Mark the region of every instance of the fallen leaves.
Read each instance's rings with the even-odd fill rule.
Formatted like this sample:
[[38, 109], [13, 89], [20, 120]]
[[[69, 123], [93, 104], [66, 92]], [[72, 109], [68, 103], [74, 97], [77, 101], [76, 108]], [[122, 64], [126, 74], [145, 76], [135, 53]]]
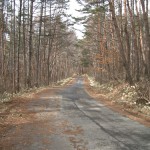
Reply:
[[[92, 96], [96, 99], [107, 104], [107, 105], [116, 111], [118, 111], [121, 113], [123, 113], [132, 119], [136, 120], [148, 126], [150, 126], [150, 105], [137, 104], [137, 97], [138, 95], [135, 86], [129, 86], [129, 84], [125, 83], [118, 83], [110, 82], [105, 84], [101, 84], [101, 85], [94, 81], [94, 79], [87, 76], [86, 75], [85, 82], [85, 88], [90, 95]], [[92, 87], [90, 84], [91, 80], [92, 82]]]

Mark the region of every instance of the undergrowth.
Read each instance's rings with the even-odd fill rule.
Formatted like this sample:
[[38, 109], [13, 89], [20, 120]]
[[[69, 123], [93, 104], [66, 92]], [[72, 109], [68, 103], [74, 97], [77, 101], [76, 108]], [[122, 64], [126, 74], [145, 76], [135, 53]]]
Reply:
[[89, 81], [90, 81], [90, 86], [95, 89], [93, 90], [97, 93], [95, 94], [99, 94], [103, 95], [113, 102], [116, 103], [123, 105], [128, 105], [138, 109], [138, 111], [146, 111], [147, 114], [150, 115], [150, 106], [149, 89], [149, 82], [143, 81], [141, 81], [137, 83], [133, 86], [131, 86], [127, 83], [123, 82], [111, 81], [107, 83], [101, 84], [96, 81], [95, 80], [94, 78], [87, 76]]
[[5, 93], [0, 93], [0, 103], [6, 103], [11, 101], [12, 100], [14, 99], [12, 98], [19, 97], [23, 97], [32, 98], [33, 94], [34, 92], [34, 94], [40, 92], [40, 91], [53, 86], [58, 85], [62, 86], [69, 82], [71, 79], [72, 81], [72, 77], [70, 77], [59, 81], [56, 83], [52, 85], [47, 86], [35, 87], [28, 89], [24, 89], [17, 93], [11, 93], [3, 92]]

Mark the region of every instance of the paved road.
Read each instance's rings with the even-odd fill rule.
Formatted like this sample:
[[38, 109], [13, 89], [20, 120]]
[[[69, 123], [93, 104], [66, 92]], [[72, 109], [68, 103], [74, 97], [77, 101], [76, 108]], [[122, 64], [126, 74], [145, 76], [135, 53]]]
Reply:
[[150, 128], [148, 128], [138, 123], [127, 118], [122, 116], [116, 112], [114, 112], [108, 108], [91, 98], [85, 91], [83, 87], [83, 83], [81, 79], [78, 79], [76, 83], [70, 87], [65, 89], [65, 90], [60, 93], [63, 97], [62, 104], [62, 116], [71, 122], [76, 126], [80, 126], [83, 130], [83, 134], [78, 135], [77, 139], [79, 139], [83, 140], [83, 142], [78, 144], [80, 145], [86, 149], [91, 150], [150, 150]]
[[58, 91], [56, 95], [52, 96], [48, 91], [45, 93], [39, 94], [39, 98], [31, 102], [27, 105], [28, 111], [36, 114], [37, 119], [30, 122], [26, 122], [17, 126], [18, 127], [12, 129], [2, 140], [3, 143], [7, 143], [1, 148], [7, 150], [68, 150], [150, 150], [150, 128], [144, 126], [123, 116], [116, 112], [114, 112], [100, 103], [91, 98], [85, 91], [83, 87], [83, 83], [81, 78], [76, 80], [75, 84]]

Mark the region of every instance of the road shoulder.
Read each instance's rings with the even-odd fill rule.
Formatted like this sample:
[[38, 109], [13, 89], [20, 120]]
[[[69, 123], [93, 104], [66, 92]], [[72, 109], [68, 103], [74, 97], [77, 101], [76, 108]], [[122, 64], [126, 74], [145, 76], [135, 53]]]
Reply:
[[108, 107], [114, 111], [118, 112], [124, 116], [125, 116], [144, 125], [148, 127], [150, 127], [150, 117], [146, 116], [140, 112], [134, 111], [130, 105], [125, 105], [123, 106], [120, 104], [113, 102], [109, 99], [103, 94], [100, 94], [96, 92], [96, 89], [91, 86], [90, 85], [89, 81], [85, 76], [84, 83], [84, 87], [86, 92], [92, 97], [96, 100], [104, 104]]
[[[15, 137], [17, 137], [23, 131], [27, 128], [33, 127], [37, 125], [42, 128], [44, 124], [47, 125], [46, 119], [44, 122], [38, 118], [43, 115], [45, 116], [48, 114], [50, 120], [54, 121], [57, 114], [57, 110], [59, 111], [60, 107], [60, 103], [57, 96], [55, 96], [57, 92], [63, 89], [72, 84], [75, 80], [75, 78], [74, 78], [61, 85], [57, 84], [57, 85], [50, 86], [45, 88], [40, 88], [39, 90], [26, 93], [22, 95], [14, 97], [11, 101], [3, 103], [0, 104], [0, 149], [7, 149], [11, 148], [12, 145], [17, 145], [17, 138], [15, 142], [14, 136]], [[48, 111], [48, 106], [54, 106], [54, 107], [56, 111], [49, 112], [51, 111], [49, 109]], [[48, 101], [45, 96], [52, 97]], [[28, 133], [25, 138], [30, 137]], [[51, 128], [49, 131], [53, 132]], [[43, 99], [41, 100], [42, 95], [43, 95]], [[35, 109], [39, 109], [41, 111], [39, 111]], [[23, 145], [23, 139], [21, 142]], [[21, 134], [26, 134], [25, 132]], [[45, 130], [46, 134], [47, 130]], [[55, 101], [52, 100], [54, 99]]]

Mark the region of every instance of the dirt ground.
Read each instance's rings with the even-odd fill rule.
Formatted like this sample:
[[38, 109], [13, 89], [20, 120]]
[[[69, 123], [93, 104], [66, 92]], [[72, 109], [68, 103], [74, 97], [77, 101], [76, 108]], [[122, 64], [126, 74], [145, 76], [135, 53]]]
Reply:
[[[0, 105], [0, 134], [3, 136], [5, 136], [5, 132], [6, 132], [14, 126], [16, 126], [19, 124], [31, 121], [31, 120], [35, 119], [34, 114], [29, 113], [26, 108], [27, 103], [31, 102], [32, 101], [37, 98], [42, 93], [44, 94], [48, 92], [51, 92], [51, 95], [55, 95], [53, 94], [62, 87], [59, 86], [56, 88], [57, 87], [53, 88], [44, 90], [36, 94], [32, 93], [33, 97], [34, 98], [20, 97], [15, 98], [9, 102], [1, 104]], [[104, 96], [105, 95], [97, 94], [96, 92], [89, 84], [89, 82], [86, 78], [85, 80], [85, 88], [88, 93], [93, 97], [98, 100], [104, 103], [109, 107], [114, 110], [119, 112], [125, 115], [134, 120], [138, 121], [143, 124], [149, 126], [150, 126], [150, 119], [149, 117], [145, 117], [145, 115], [140, 112], [135, 112], [131, 106], [130, 105], [122, 106], [118, 104], [114, 103], [113, 103]], [[75, 81], [72, 81], [68, 83], [68, 85], [73, 83]], [[64, 88], [66, 86], [65, 84]]]
[[[1, 134], [0, 143], [0, 149], [4, 150], [15, 149], [15, 150], [20, 148], [14, 146], [19, 145], [24, 145], [28, 150], [28, 145], [35, 142], [35, 143], [42, 142], [43, 147], [42, 149], [46, 150], [49, 145], [51, 141], [47, 137], [52, 134], [55, 135], [62, 133], [68, 136], [70, 141], [74, 146], [75, 149], [83, 141], [79, 141], [74, 137], [77, 135], [83, 134], [83, 129], [79, 126], [72, 126], [68, 120], [63, 120], [60, 118], [58, 113], [61, 108], [61, 103], [59, 99], [56, 95], [57, 92], [62, 90], [66, 87], [72, 84], [76, 80], [72, 80], [62, 86], [64, 87], [58, 85], [41, 91], [37, 93], [32, 93], [30, 98], [28, 97], [18, 97], [9, 102], [0, 105], [0, 136]], [[150, 126], [150, 118], [147, 118], [142, 114], [138, 112], [133, 112], [129, 106], [123, 106], [116, 104], [112, 103], [107, 99], [103, 96], [96, 94], [94, 90], [89, 86], [89, 82], [86, 78], [85, 82], [85, 88], [88, 93], [97, 100], [103, 103], [110, 108], [122, 114], [147, 126]], [[40, 137], [40, 135], [44, 135], [44, 137]], [[86, 148], [82, 148], [82, 150], [86, 150]], [[35, 137], [39, 137], [36, 140]], [[43, 102], [44, 99], [44, 104]]]
[[[56, 86], [45, 89], [43, 89], [37, 93], [35, 92], [27, 93], [24, 95], [31, 95], [29, 96], [22, 96], [11, 99], [11, 101], [3, 103], [0, 104], [0, 149], [14, 149], [12, 148], [15, 142], [14, 139], [21, 131], [21, 129], [23, 126], [27, 127], [33, 125], [33, 129], [38, 123], [39, 129], [38, 134], [42, 134], [44, 131], [46, 135], [47, 133], [48, 135], [47, 130], [42, 130], [43, 124], [46, 128], [47, 124], [49, 127], [49, 133], [51, 133], [56, 132], [56, 128], [59, 128], [64, 126], [67, 125], [67, 122], [63, 121], [58, 126], [54, 127], [56, 122], [55, 123], [55, 118], [57, 114], [56, 112], [50, 112], [52, 113], [45, 112], [44, 116], [47, 116], [51, 121], [51, 129], [49, 125], [46, 120], [47, 120], [45, 117], [43, 121], [43, 118], [37, 119], [37, 116], [49, 106], [53, 107], [56, 109], [60, 109], [60, 102], [55, 98], [50, 101], [50, 103], [48, 102], [44, 102], [44, 103], [39, 99], [42, 95], [46, 98], [46, 95], [53, 97], [57, 91], [58, 91], [68, 86], [74, 82], [74, 80], [70, 80], [70, 81], [63, 85], [64, 86], [56, 85]], [[34, 108], [31, 112], [29, 107], [32, 107], [32, 104], [37, 106], [40, 108], [40, 111], [34, 110]], [[19, 143], [23, 143], [23, 138], [21, 142]], [[29, 142], [30, 142], [30, 137], [28, 141]], [[44, 142], [48, 141], [46, 140], [46, 138]], [[29, 143], [25, 143], [24, 143], [25, 145]], [[41, 130], [40, 128], [41, 125]], [[65, 131], [68, 132], [70, 131]], [[33, 134], [35, 133], [30, 133]]]

